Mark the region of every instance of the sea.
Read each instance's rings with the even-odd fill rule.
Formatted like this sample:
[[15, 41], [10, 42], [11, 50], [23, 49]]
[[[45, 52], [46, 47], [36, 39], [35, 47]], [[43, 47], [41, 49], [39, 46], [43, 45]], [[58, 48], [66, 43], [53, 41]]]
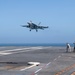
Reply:
[[[8, 44], [0, 44], [0, 47], [7, 46], [48, 46], [61, 47], [65, 47], [66, 45], [66, 43], [43, 43], [39, 44], [38, 42], [38, 44], [34, 43], [17, 43], [19, 44], [15, 43], [17, 44], [13, 43], [14, 44], [10, 43], [6, 43]], [[70, 44], [73, 48], [73, 44], [71, 43]]]

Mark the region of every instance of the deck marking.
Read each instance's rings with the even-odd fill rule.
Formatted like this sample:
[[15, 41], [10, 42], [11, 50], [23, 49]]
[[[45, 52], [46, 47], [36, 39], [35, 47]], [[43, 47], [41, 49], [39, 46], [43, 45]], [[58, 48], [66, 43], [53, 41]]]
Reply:
[[24, 50], [25, 49], [26, 50], [31, 49], [29, 50], [34, 49], [44, 49], [41, 47], [31, 47], [27, 48], [23, 48], [17, 49], [8, 50], [0, 51], [1, 52], [6, 52], [17, 51]]
[[36, 72], [35, 70], [35, 74], [42, 70], [42, 68], [38, 69]]
[[[47, 66], [51, 64], [53, 62], [50, 62], [48, 63], [41, 68], [36, 71], [35, 70], [35, 74], [42, 70], [43, 69]], [[56, 58], [53, 60], [56, 61], [58, 59]], [[58, 56], [59, 59], [61, 56]]]
[[25, 68], [20, 70], [21, 71], [23, 71], [31, 68], [36, 66], [40, 64], [39, 62], [28, 62], [31, 66]]
[[[10, 50], [0, 51], [0, 56], [12, 54], [17, 53], [26, 52], [30, 51], [35, 51], [39, 49], [43, 49], [40, 47], [29, 47], [31, 48], [27, 48], [15, 49]], [[30, 50], [29, 51], [29, 49], [30, 49]], [[33, 50], [31, 50], [31, 49], [32, 49]], [[17, 51], [17, 52], [16, 53], [16, 51]]]
[[58, 56], [59, 59], [61, 56]]
[[50, 65], [51, 63], [50, 61], [46, 66]]
[[23, 71], [31, 68], [37, 65], [33, 65], [31, 66], [30, 66], [20, 70], [21, 71]]
[[13, 53], [4, 53], [0, 52], [1, 55], [8, 55]]
[[56, 61], [58, 59], [56, 58], [53, 60]]
[[75, 66], [75, 64], [72, 65], [67, 67], [59, 72], [58, 72], [54, 75], [60, 75], [67, 71], [68, 71], [74, 68]]

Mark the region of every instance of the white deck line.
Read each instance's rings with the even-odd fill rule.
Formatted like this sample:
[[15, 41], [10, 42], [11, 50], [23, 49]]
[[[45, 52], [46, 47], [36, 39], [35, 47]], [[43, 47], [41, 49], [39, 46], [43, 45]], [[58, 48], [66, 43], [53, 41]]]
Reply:
[[40, 64], [39, 62], [29, 62], [27, 63], [33, 65], [20, 70], [21, 71], [23, 71], [31, 68]]
[[46, 66], [50, 65], [51, 63], [50, 61]]
[[8, 50], [0, 51], [1, 52], [7, 52], [14, 51], [18, 51], [26, 49], [26, 50], [29, 49], [42, 49], [42, 47], [31, 47], [27, 48], [23, 48], [17, 49]]
[[35, 74], [42, 70], [42, 68], [38, 69], [36, 72], [35, 70]]
[[[31, 48], [26, 48], [16, 49], [8, 50], [0, 51], [0, 55], [1, 54], [0, 56], [4, 55], [7, 55], [17, 53], [26, 52], [31, 51], [35, 51], [39, 49], [43, 49], [40, 47], [29, 47]], [[24, 51], [24, 49], [25, 49], [25, 50]], [[29, 49], [30, 49], [30, 50], [29, 51]]]
[[33, 65], [28, 67], [27, 67], [20, 70], [21, 71], [23, 71], [31, 68], [37, 65]]

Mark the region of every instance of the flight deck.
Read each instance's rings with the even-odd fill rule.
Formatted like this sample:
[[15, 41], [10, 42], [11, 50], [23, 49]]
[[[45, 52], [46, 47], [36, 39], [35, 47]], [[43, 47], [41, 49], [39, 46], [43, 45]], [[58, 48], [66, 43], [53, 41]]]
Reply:
[[[0, 47], [0, 75], [75, 75], [75, 53], [71, 52], [66, 53], [66, 47], [55, 47], [47, 46], [49, 47], [39, 46], [34, 47], [18, 46], [20, 47], [15, 46], [12, 46], [8, 47]], [[73, 48], [72, 49], [73, 51]]]

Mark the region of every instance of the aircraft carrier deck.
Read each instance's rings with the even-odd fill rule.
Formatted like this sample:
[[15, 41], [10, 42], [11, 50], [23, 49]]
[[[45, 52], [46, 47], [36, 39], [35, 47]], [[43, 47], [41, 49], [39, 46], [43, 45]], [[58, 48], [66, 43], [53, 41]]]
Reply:
[[[12, 46], [10, 47], [0, 47], [0, 75], [75, 75], [75, 53], [71, 52], [66, 53], [65, 50], [66, 52], [66, 48], [64, 47], [45, 47], [41, 46], [35, 47], [23, 47], [25, 46], [17, 47]], [[34, 63], [30, 65], [29, 63], [28, 65], [28, 62], [32, 62]], [[41, 63], [37, 65], [35, 63]]]

